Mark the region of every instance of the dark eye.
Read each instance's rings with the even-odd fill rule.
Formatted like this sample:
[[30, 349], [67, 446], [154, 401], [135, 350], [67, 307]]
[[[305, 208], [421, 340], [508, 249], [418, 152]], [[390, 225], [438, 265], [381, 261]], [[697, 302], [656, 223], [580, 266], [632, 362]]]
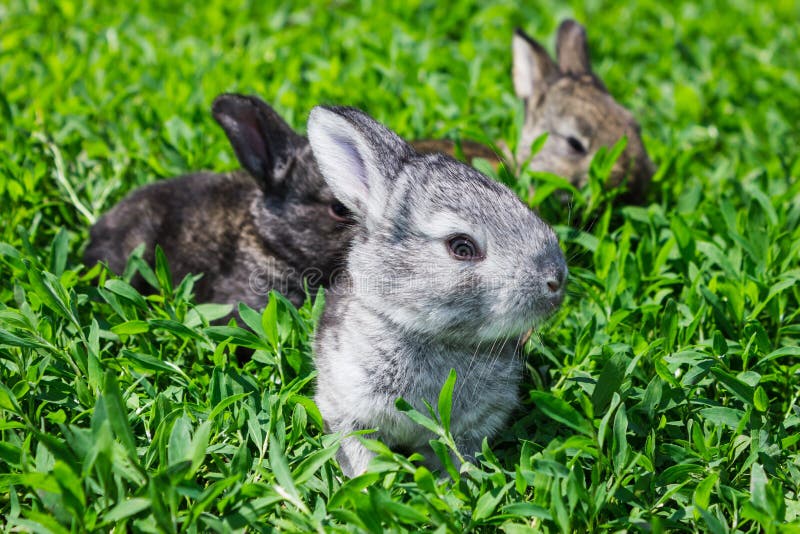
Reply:
[[349, 209], [345, 207], [340, 201], [335, 201], [329, 205], [329, 215], [335, 220], [339, 222], [347, 222], [351, 221], [351, 216], [352, 214]]
[[451, 255], [454, 259], [464, 261], [482, 259], [482, 256], [476, 244], [469, 236], [462, 234], [458, 234], [447, 239], [447, 245]]
[[586, 154], [586, 149], [582, 143], [576, 138], [572, 136], [567, 137], [567, 141], [571, 148], [575, 151], [581, 154]]

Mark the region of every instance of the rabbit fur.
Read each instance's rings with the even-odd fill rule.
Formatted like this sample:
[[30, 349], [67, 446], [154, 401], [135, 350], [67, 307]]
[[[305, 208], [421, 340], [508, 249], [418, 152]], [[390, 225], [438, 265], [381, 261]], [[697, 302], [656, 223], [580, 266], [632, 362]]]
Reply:
[[[131, 193], [100, 218], [90, 231], [90, 240], [84, 254], [85, 263], [106, 262], [112, 271], [122, 274], [131, 251], [140, 244], [145, 244], [144, 258], [152, 264], [156, 245], [161, 245], [175, 278], [179, 280], [190, 273], [204, 275], [195, 285], [197, 301], [233, 304], [243, 302], [256, 309], [264, 306], [269, 289], [277, 289], [296, 305], [300, 306], [306, 297], [306, 288], [313, 289], [328, 283], [337, 266], [342, 264], [349, 239], [349, 213], [335, 198], [319, 172], [306, 139], [294, 132], [272, 108], [254, 96], [224, 94], [216, 98], [212, 107], [213, 116], [225, 131], [243, 169], [223, 174], [200, 172], [147, 185]], [[147, 289], [145, 281], [137, 274], [132, 284], [142, 291]]]
[[555, 62], [540, 44], [518, 29], [512, 39], [513, 82], [516, 95], [525, 102], [525, 119], [516, 155], [516, 165], [521, 165], [531, 158], [531, 146], [538, 137], [547, 132], [548, 136], [543, 148], [530, 159], [529, 165], [533, 170], [550, 172], [566, 178], [577, 188], [587, 184], [590, 164], [600, 147], [611, 147], [625, 135], [628, 143], [612, 170], [608, 186], [614, 188], [626, 185], [628, 200], [641, 202], [655, 170], [641, 139], [640, 126], [630, 112], [614, 100], [599, 77], [592, 72], [585, 28], [574, 20], [564, 20], [558, 30]]
[[[568, 268], [553, 230], [530, 210], [508, 188], [443, 154], [420, 154], [391, 131], [357, 109], [342, 107], [315, 107], [308, 122], [308, 137], [322, 174], [340, 201], [355, 215], [354, 239], [348, 254], [346, 275], [327, 293], [327, 305], [317, 329], [314, 351], [318, 375], [316, 401], [329, 431], [345, 434], [370, 428], [389, 447], [424, 452], [432, 468], [439, 467], [427, 444], [431, 437], [395, 408], [395, 399], [402, 397], [418, 410], [425, 411], [423, 400], [434, 403], [451, 368], [458, 372], [453, 401], [451, 430], [459, 446], [468, 456], [478, 451], [483, 438], [495, 435], [517, 403], [517, 387], [523, 371], [516, 344], [518, 337], [557, 308], [562, 300]], [[345, 437], [337, 457], [345, 474], [352, 477], [364, 471], [372, 455], [356, 437]]]
[[[475, 141], [465, 140], [460, 143], [465, 160], [470, 163], [476, 157], [486, 159], [496, 168], [501, 164], [513, 163], [517, 168], [526, 165], [532, 170], [553, 173], [566, 178], [577, 188], [587, 184], [590, 164], [600, 147], [611, 147], [623, 137], [627, 136], [627, 145], [613, 169], [608, 183], [609, 187], [627, 186], [626, 201], [642, 202], [655, 169], [641, 138], [640, 126], [631, 113], [615, 101], [600, 78], [592, 71], [585, 28], [573, 20], [565, 20], [559, 27], [557, 39], [557, 60], [553, 60], [543, 46], [520, 29], [516, 30], [512, 40], [512, 76], [515, 93], [524, 103], [524, 122], [516, 152], [513, 157], [502, 141], [498, 143], [500, 154]], [[457, 151], [454, 141], [441, 139], [428, 139], [411, 142], [418, 151], [428, 153], [438, 152], [454, 155]], [[531, 146], [538, 137], [546, 133], [549, 137], [538, 153], [531, 158]]]

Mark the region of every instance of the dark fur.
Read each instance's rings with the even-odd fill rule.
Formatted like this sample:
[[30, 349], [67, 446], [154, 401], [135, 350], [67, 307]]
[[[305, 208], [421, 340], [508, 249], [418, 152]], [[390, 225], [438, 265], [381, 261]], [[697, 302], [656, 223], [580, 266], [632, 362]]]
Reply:
[[[114, 272], [122, 273], [132, 249], [145, 243], [145, 259], [152, 264], [156, 243], [165, 251], [175, 281], [191, 273], [204, 275], [195, 286], [197, 301], [235, 304], [242, 301], [254, 308], [263, 308], [269, 289], [277, 289], [298, 306], [306, 297], [305, 284], [312, 290], [329, 282], [333, 271], [342, 263], [350, 233], [350, 224], [332, 216], [329, 210], [336, 200], [320, 175], [305, 138], [297, 134], [266, 104], [257, 98], [239, 95], [220, 95], [213, 104], [213, 114], [225, 131], [244, 170], [223, 174], [201, 172], [147, 185], [131, 193], [108, 212], [92, 228], [84, 259], [87, 266], [103, 260]], [[139, 289], [146, 292], [145, 281], [138, 277], [132, 282]]]

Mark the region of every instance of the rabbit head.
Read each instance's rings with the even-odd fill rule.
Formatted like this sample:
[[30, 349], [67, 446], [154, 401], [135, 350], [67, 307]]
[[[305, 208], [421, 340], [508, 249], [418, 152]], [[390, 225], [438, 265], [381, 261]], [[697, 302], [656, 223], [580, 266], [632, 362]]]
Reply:
[[552, 59], [543, 46], [518, 29], [512, 41], [513, 70], [512, 75], [515, 92], [525, 103], [525, 120], [516, 157], [517, 163], [522, 164], [530, 158], [532, 142], [546, 132], [548, 137], [543, 147], [530, 161], [531, 168], [563, 176], [578, 188], [586, 184], [591, 160], [601, 146], [611, 147], [625, 135], [628, 144], [612, 170], [609, 186], [616, 187], [625, 182], [631, 199], [637, 199], [643, 195], [654, 172], [654, 166], [648, 156], [642, 141], [638, 124], [630, 112], [615, 101], [599, 78], [592, 72], [585, 29], [575, 21], [566, 20], [559, 27], [557, 38], [557, 62]]
[[349, 434], [355, 430], [372, 429], [389, 447], [422, 452], [431, 470], [440, 468], [429, 444], [432, 435], [421, 430], [396, 409], [394, 402], [399, 396], [421, 411], [425, 402], [435, 400], [450, 369], [455, 369], [459, 382], [453, 394], [451, 431], [460, 449], [469, 456], [480, 450], [481, 441], [496, 434], [517, 402], [517, 387], [523, 370], [513, 340], [561, 304], [567, 271], [565, 261], [553, 231], [506, 188], [470, 167], [442, 154], [419, 154], [395, 134], [357, 109], [317, 107], [312, 110], [308, 125], [309, 139], [320, 169], [335, 195], [353, 212], [356, 221], [354, 241], [348, 254], [347, 278], [333, 288], [315, 336], [314, 357], [318, 372], [316, 402], [328, 430], [344, 434], [337, 457], [344, 473], [350, 477], [365, 471], [373, 454]]
[[[329, 276], [342, 261], [347, 247], [350, 214], [346, 207], [336, 199], [318, 169], [306, 138], [298, 134], [268, 105], [256, 97], [231, 94], [216, 97], [212, 107], [213, 116], [225, 131], [243, 168], [249, 173], [263, 193], [258, 202], [252, 205], [250, 211], [262, 241], [267, 242], [272, 253], [284, 260], [297, 274], [320, 279], [321, 284], [327, 284]], [[312, 287], [321, 285], [312, 281]]]
[[[195, 285], [197, 301], [235, 304], [242, 301], [255, 308], [263, 307], [269, 290], [277, 289], [299, 306], [306, 297], [305, 286], [313, 289], [327, 283], [337, 266], [342, 264], [349, 239], [349, 212], [333, 195], [316, 166], [307, 139], [297, 134], [269, 105], [255, 97], [226, 93], [216, 98], [212, 107], [213, 116], [225, 132], [243, 169], [223, 174], [199, 172], [169, 180], [156, 181], [134, 191], [103, 215], [92, 228], [84, 259], [88, 265], [104, 260], [114, 272], [122, 273], [132, 251], [141, 244], [145, 244], [144, 259], [152, 264], [156, 245], [163, 249], [175, 278], [179, 280], [190, 273], [204, 275]], [[149, 289], [143, 278], [136, 276], [132, 283], [143, 292]]]
[[553, 231], [507, 188], [466, 165], [442, 154], [418, 154], [400, 137], [359, 110], [341, 107], [317, 107], [311, 112], [307, 132], [320, 169], [335, 195], [353, 214], [357, 224], [347, 263], [353, 292], [363, 305], [380, 313], [403, 331], [451, 342], [493, 340], [517, 336], [560, 305], [566, 274], [566, 263]]

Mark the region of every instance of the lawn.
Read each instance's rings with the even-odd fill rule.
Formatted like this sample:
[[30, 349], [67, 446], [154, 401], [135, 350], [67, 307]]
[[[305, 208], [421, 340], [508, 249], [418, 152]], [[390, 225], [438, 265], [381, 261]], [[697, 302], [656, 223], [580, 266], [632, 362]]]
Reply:
[[[523, 532], [623, 531], [800, 532], [800, 53], [800, 6], [792, 0], [713, 2], [458, 2], [250, 2], [137, 2], [129, 6], [96, 0], [6, 0], [0, 6], [0, 510], [3, 531], [62, 532], [352, 531]], [[600, 191], [607, 162], [597, 161], [590, 186], [565, 207], [554, 196], [530, 196], [536, 173], [498, 175], [557, 229], [570, 267], [569, 294], [561, 309], [524, 347], [527, 368], [513, 424], [452, 478], [439, 478], [411, 459], [371, 442], [379, 456], [367, 474], [345, 481], [334, 459], [338, 438], [324, 434], [314, 397], [310, 340], [324, 301], [313, 294], [299, 311], [276, 296], [264, 310], [241, 309], [241, 326], [208, 326], [230, 310], [192, 300], [193, 278], [171, 281], [167, 265], [160, 263], [147, 275], [159, 289], [142, 296], [122, 279], [81, 263], [89, 228], [97, 217], [137, 186], [198, 169], [228, 170], [236, 167], [235, 155], [209, 111], [212, 98], [226, 90], [260, 95], [302, 132], [309, 109], [320, 102], [359, 106], [409, 139], [439, 137], [516, 141], [523, 114], [510, 80], [512, 29], [521, 27], [552, 50], [555, 28], [567, 16], [586, 24], [594, 67], [617, 100], [635, 113], [657, 172], [645, 204], [626, 207]], [[412, 417], [441, 433], [443, 448], [451, 441], [436, 411]], [[236, 357], [237, 346], [255, 351], [248, 362]]]

